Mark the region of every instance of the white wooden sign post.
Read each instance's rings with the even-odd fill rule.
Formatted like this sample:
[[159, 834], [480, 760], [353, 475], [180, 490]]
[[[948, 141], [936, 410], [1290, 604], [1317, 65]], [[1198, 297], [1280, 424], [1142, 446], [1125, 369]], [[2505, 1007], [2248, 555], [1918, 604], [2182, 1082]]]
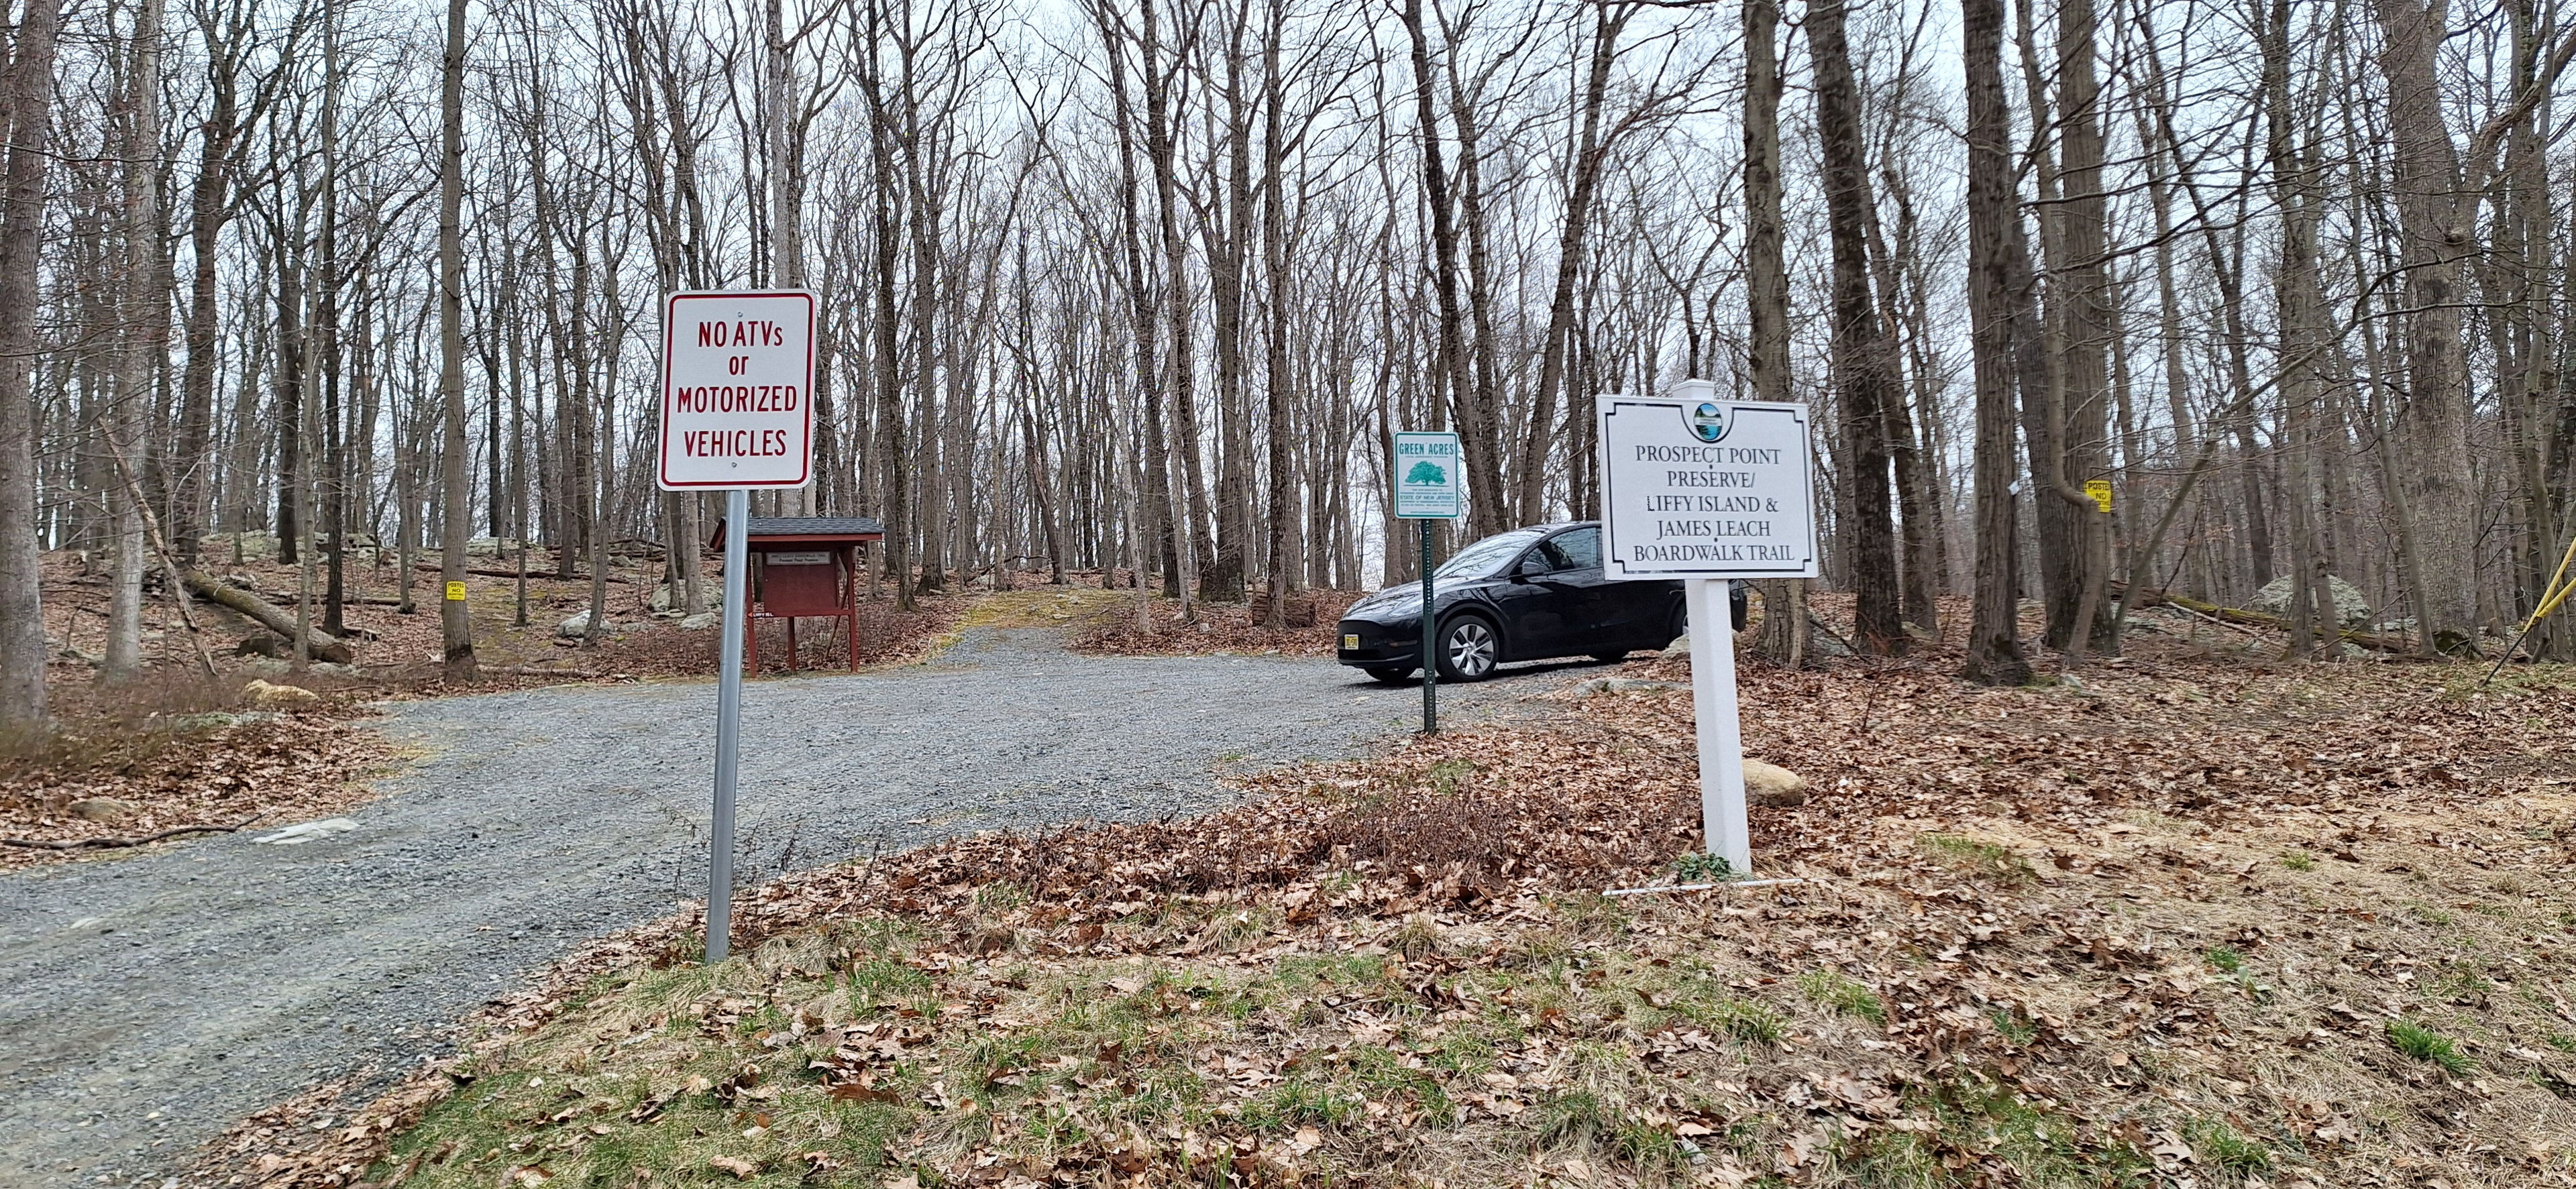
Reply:
[[1706, 846], [1737, 879], [1751, 874], [1728, 579], [1811, 577], [1818, 575], [1808, 407], [1800, 404], [1723, 400], [1707, 381], [1687, 380], [1664, 398], [1600, 396], [1597, 412], [1605, 575], [1612, 580], [1682, 579], [1685, 583]]
[[664, 490], [724, 490], [728, 493], [725, 536], [725, 567], [705, 955], [709, 965], [725, 959], [728, 949], [748, 560], [749, 491], [754, 488], [798, 488], [810, 481], [815, 299], [805, 291], [677, 292], [666, 300], [657, 482]]

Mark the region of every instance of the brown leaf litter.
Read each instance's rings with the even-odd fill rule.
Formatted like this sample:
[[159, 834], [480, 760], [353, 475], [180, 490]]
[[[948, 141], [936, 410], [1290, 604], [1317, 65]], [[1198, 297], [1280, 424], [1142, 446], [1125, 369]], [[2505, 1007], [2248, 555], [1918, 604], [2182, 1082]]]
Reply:
[[[210, 1149], [203, 1184], [1494, 1185], [2576, 1185], [2576, 1010], [2567, 1002], [2576, 902], [2564, 873], [2576, 827], [2576, 682], [2536, 665], [2481, 693], [2465, 666], [2254, 665], [2175, 647], [2087, 670], [2080, 684], [1989, 691], [1958, 684], [1952, 657], [1803, 673], [1743, 667], [1748, 752], [1808, 777], [1807, 806], [1755, 811], [1756, 874], [1804, 883], [1611, 899], [1601, 889], [1671, 881], [1699, 826], [1687, 690], [1576, 694], [1546, 718], [1407, 741], [1379, 757], [1254, 776], [1243, 805], [1205, 818], [980, 837], [776, 881], [745, 893], [730, 964], [698, 967], [687, 919], [619, 938], [498, 1011], [471, 1053], [410, 1077], [343, 1126], [336, 1099], [286, 1108]], [[1624, 672], [1673, 679], [1686, 665], [1657, 659]]]

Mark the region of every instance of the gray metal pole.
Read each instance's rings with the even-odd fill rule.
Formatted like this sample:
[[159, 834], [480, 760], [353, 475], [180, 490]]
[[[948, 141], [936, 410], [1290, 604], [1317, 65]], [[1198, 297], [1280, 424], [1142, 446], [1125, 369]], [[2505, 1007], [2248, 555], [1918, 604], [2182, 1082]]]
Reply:
[[749, 493], [746, 488], [728, 491], [723, 608], [718, 692], [714, 798], [706, 924], [705, 959], [709, 965], [725, 960], [728, 953], [741, 690], [747, 599]]
[[1437, 734], [1436, 692], [1437, 676], [1436, 629], [1433, 553], [1434, 528], [1431, 519], [1418, 520], [1420, 532], [1422, 599], [1421, 607], [1423, 680], [1423, 733]]

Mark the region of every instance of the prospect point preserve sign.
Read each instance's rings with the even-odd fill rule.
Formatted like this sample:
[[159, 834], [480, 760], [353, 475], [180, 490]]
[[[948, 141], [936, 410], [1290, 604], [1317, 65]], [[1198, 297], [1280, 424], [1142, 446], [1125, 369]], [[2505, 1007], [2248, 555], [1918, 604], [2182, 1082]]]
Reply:
[[1721, 400], [1705, 382], [1687, 382], [1676, 395], [1662, 398], [1603, 396], [1598, 405], [1608, 576], [1615, 579], [1815, 577], [1818, 573], [1807, 405]]
[[804, 291], [677, 293], [667, 299], [664, 328], [665, 376], [661, 411], [659, 483], [666, 489], [718, 489], [803, 486], [810, 477], [815, 298]]

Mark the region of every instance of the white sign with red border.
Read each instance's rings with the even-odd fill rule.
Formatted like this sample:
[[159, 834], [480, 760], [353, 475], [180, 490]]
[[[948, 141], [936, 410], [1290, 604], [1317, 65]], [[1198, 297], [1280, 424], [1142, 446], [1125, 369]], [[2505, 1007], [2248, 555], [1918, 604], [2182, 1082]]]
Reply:
[[809, 291], [747, 292], [688, 292], [671, 294], [666, 301], [658, 484], [665, 489], [797, 488], [811, 479], [815, 298]]

